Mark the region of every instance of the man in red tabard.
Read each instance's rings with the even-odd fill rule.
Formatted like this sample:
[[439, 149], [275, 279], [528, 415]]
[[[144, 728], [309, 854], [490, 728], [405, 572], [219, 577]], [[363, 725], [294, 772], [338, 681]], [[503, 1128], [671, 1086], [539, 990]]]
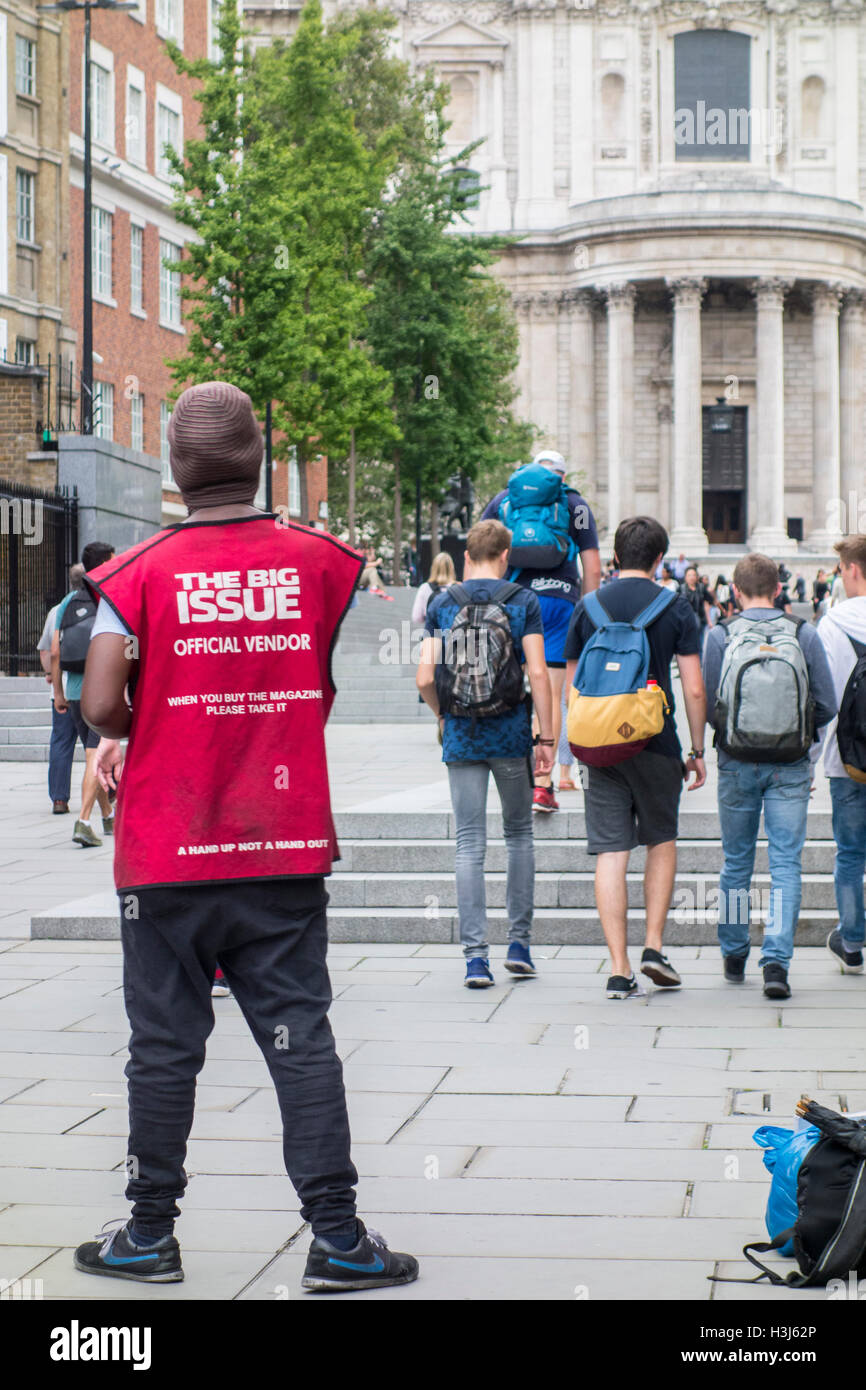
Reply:
[[315, 1291], [401, 1284], [417, 1278], [417, 1261], [394, 1251], [356, 1219], [353, 1167], [341, 1065], [327, 1017], [332, 996], [328, 973], [325, 878], [337, 853], [326, 766], [325, 726], [334, 696], [330, 656], [362, 566], [361, 557], [326, 533], [287, 524], [254, 508], [263, 443], [248, 395], [227, 383], [211, 381], [181, 394], [169, 425], [171, 468], [190, 516], [87, 574], [99, 602], [85, 673], [81, 711], [101, 736], [97, 767], [104, 786], [117, 785], [115, 880], [120, 902], [125, 1001], [130, 1022], [128, 1187], [132, 1218], [77, 1249], [74, 1263], [84, 1272], [164, 1284], [184, 1278], [174, 1227], [187, 1178], [183, 1167], [194, 1111], [195, 1085], [214, 1022], [210, 985], [219, 964], [261, 1050], [275, 1085], [283, 1122], [285, 1164], [314, 1235], [302, 1285]]

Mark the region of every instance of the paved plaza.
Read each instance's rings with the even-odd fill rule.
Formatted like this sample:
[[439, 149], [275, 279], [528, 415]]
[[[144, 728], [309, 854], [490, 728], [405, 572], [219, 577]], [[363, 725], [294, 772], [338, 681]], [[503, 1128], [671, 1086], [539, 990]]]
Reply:
[[[332, 944], [333, 1020], [348, 1086], [361, 1215], [398, 1249], [411, 1250], [423, 1263], [415, 1285], [355, 1295], [358, 1299], [792, 1299], [786, 1290], [707, 1282], [708, 1274], [749, 1274], [740, 1247], [762, 1236], [768, 1177], [750, 1134], [760, 1123], [791, 1124], [794, 1103], [803, 1090], [830, 1105], [866, 1110], [865, 979], [841, 977], [824, 949], [798, 949], [792, 969], [793, 999], [780, 1005], [762, 999], [755, 955], [745, 989], [724, 986], [715, 948], [673, 947], [685, 989], [615, 1004], [602, 994], [608, 968], [603, 946], [538, 946], [539, 979], [514, 982], [502, 969], [504, 946], [491, 952], [497, 987], [482, 993], [464, 990], [459, 947], [442, 944]], [[298, 1300], [308, 1235], [283, 1168], [278, 1115], [265, 1065], [232, 998], [214, 1001], [216, 1020], [201, 1081], [187, 1166], [190, 1178], [179, 1229], [187, 1280], [164, 1289], [88, 1278], [72, 1268], [72, 1247], [128, 1211], [123, 1199], [126, 1122], [123, 1073], [127, 1040], [118, 942], [28, 940], [31, 913], [110, 886], [110, 847], [85, 852], [70, 844], [71, 820], [48, 816], [44, 764], [2, 764], [4, 915], [0, 922], [0, 1279], [40, 1278], [45, 1298]], [[448, 804], [447, 783], [429, 724], [329, 729], [331, 778], [337, 810], [440, 809]], [[826, 791], [819, 779], [815, 805], [826, 810]], [[820, 1290], [800, 1293], [797, 1301], [826, 1298]], [[693, 798], [712, 807], [712, 787]]]

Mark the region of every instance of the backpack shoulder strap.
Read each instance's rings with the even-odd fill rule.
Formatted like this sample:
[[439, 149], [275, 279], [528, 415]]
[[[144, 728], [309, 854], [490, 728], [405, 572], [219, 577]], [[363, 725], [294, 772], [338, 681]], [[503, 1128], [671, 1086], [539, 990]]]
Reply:
[[792, 1227], [776, 1235], [771, 1242], [751, 1242], [743, 1247], [743, 1254], [750, 1263], [762, 1272], [757, 1276], [749, 1279], [741, 1278], [729, 1278], [716, 1275], [706, 1276], [710, 1282], [725, 1282], [747, 1284], [760, 1282], [764, 1279], [769, 1279], [770, 1283], [776, 1285], [785, 1284], [794, 1278], [793, 1274], [787, 1279], [755, 1258], [751, 1252], [765, 1253], [783, 1247], [794, 1235], [794, 1228]]
[[675, 596], [672, 591], [662, 589], [645, 609], [632, 620], [632, 626], [641, 630], [647, 629], [670, 605], [674, 600]]
[[862, 643], [846, 632], [845, 634], [853, 648], [856, 656], [858, 659], [866, 654], [866, 644]]
[[506, 582], [506, 587], [497, 597], [494, 601], [501, 604], [506, 604], [510, 602], [520, 594], [527, 591], [521, 586], [513, 582]]
[[465, 607], [473, 601], [472, 597], [462, 584], [456, 583], [449, 586], [446, 591], [447, 596], [461, 608]]
[[597, 591], [592, 591], [583, 597], [584, 611], [594, 627], [599, 628], [611, 621], [610, 616], [599, 598]]

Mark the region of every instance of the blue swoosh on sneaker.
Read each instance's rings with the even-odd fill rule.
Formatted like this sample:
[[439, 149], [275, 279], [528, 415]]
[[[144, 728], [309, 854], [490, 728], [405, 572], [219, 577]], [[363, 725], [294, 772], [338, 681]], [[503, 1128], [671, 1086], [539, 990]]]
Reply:
[[153, 1259], [158, 1258], [158, 1252], [138, 1256], [126, 1257], [117, 1257], [108, 1251], [102, 1258], [102, 1262], [109, 1265], [119, 1266], [127, 1263], [140, 1262]]
[[384, 1262], [376, 1255], [372, 1261], [365, 1264], [356, 1263], [345, 1261], [332, 1257], [328, 1257], [328, 1263], [335, 1265], [354, 1271], [365, 1273], [376, 1273], [381, 1272], [385, 1269]]

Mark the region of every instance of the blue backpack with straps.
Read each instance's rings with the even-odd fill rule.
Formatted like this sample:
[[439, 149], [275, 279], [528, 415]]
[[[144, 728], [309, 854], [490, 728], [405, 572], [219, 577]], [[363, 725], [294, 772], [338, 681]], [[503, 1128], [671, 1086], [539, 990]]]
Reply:
[[609, 616], [596, 592], [589, 592], [583, 599], [584, 611], [596, 629], [582, 651], [575, 676], [574, 685], [583, 694], [590, 696], [611, 696], [631, 693], [646, 686], [649, 673], [650, 650], [646, 630], [675, 600], [676, 594], [669, 590], [661, 590], [648, 606], [631, 621], [615, 621]]
[[540, 570], [553, 569], [575, 556], [575, 546], [570, 534], [570, 513], [567, 488], [560, 475], [540, 464], [528, 464], [517, 470], [509, 480], [508, 495], [499, 506], [499, 519], [513, 532], [509, 560], [513, 570], [525, 568]]

